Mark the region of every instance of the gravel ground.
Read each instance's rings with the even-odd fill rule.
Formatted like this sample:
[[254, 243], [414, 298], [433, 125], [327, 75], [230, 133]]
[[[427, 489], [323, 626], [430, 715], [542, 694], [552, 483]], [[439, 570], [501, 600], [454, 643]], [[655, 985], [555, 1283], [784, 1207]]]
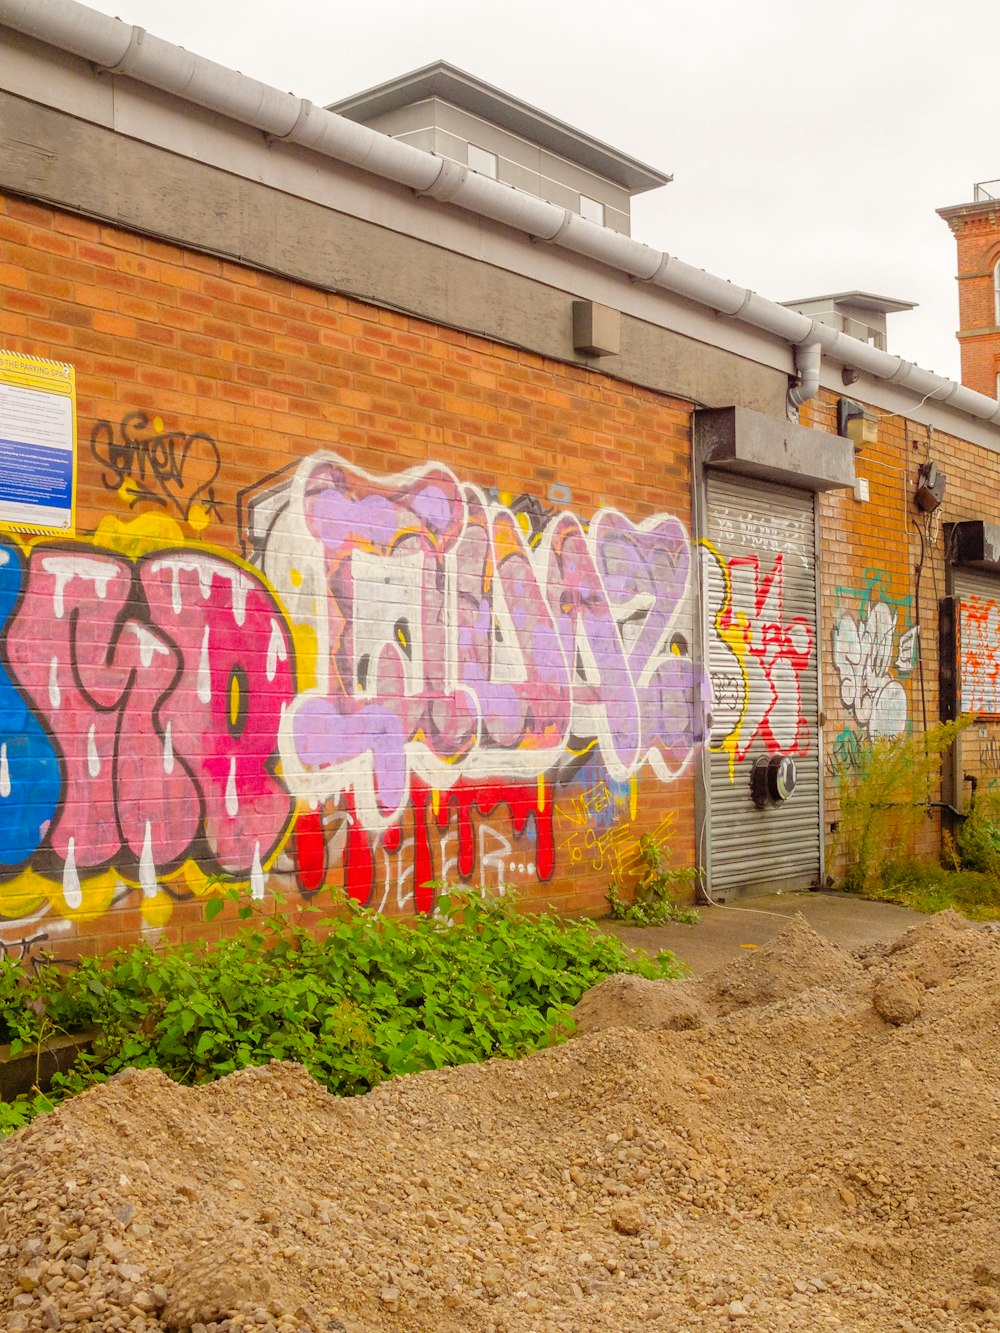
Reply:
[[1000, 1097], [1000, 937], [946, 913], [859, 957], [844, 953], [795, 920], [774, 941], [699, 981], [650, 983], [615, 977], [583, 997], [577, 1038], [524, 1060], [438, 1071], [393, 1081], [358, 1099], [331, 1098], [297, 1066], [274, 1063], [195, 1090], [176, 1086], [156, 1071], [127, 1074], [71, 1101], [0, 1145], [0, 1317], [3, 1329], [211, 1333], [592, 1333], [650, 1329], [916, 1330], [1000, 1328]]

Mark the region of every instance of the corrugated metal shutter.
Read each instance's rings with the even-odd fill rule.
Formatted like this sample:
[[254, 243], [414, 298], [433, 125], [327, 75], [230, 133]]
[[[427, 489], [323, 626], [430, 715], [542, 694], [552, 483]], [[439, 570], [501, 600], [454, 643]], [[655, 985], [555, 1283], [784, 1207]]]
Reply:
[[[713, 728], [710, 744], [709, 839], [712, 889], [763, 893], [774, 889], [810, 887], [820, 880], [820, 756], [818, 729], [815, 533], [813, 493], [710, 471], [707, 476], [706, 544], [703, 553], [707, 653], [713, 685]], [[759, 808], [751, 794], [751, 773], [758, 760], [763, 768], [774, 756], [792, 756], [796, 786], [789, 798]]]
[[983, 715], [1000, 714], [1000, 576], [976, 569], [961, 567], [954, 570], [954, 592], [958, 602], [959, 686], [958, 690], [960, 711]]

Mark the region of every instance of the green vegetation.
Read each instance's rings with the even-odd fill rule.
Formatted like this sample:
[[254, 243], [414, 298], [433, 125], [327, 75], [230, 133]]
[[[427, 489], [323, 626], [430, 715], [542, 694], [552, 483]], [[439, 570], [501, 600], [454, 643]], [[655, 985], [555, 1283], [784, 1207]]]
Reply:
[[516, 1057], [566, 1037], [569, 1011], [586, 989], [615, 972], [635, 972], [647, 977], [676, 977], [683, 971], [671, 954], [633, 956], [619, 941], [588, 924], [519, 913], [509, 899], [485, 900], [470, 891], [441, 894], [437, 916], [404, 923], [351, 906], [313, 931], [291, 923], [280, 914], [245, 925], [236, 936], [209, 947], [194, 944], [157, 948], [141, 943], [65, 972], [51, 965], [28, 978], [16, 964], [0, 964], [0, 1023], [14, 1050], [39, 1049], [54, 1032], [99, 1030], [92, 1054], [81, 1056], [69, 1073], [55, 1076], [49, 1096], [37, 1092], [0, 1105], [0, 1132], [9, 1132], [65, 1097], [103, 1080], [127, 1066], [158, 1067], [179, 1083], [205, 1083], [242, 1067], [277, 1059], [298, 1060], [333, 1093], [361, 1094], [388, 1077], [498, 1056]]
[[951, 842], [946, 836], [943, 863], [911, 857], [914, 837], [926, 817], [935, 788], [942, 756], [972, 719], [968, 717], [934, 727], [925, 734], [875, 739], [870, 746], [852, 750], [854, 766], [838, 773], [841, 808], [837, 842], [847, 864], [842, 887], [872, 899], [897, 903], [927, 914], [950, 908], [974, 919], [1000, 919], [1000, 792], [982, 791]]
[[931, 914], [947, 909], [955, 910], [972, 919], [985, 920], [1000, 919], [1000, 879], [996, 875], [968, 869], [949, 869], [931, 861], [904, 860], [884, 865], [864, 895], [869, 898], [899, 904], [920, 912]]
[[1000, 791], [987, 789], [978, 793], [971, 811], [958, 830], [950, 859], [957, 869], [976, 871], [989, 876], [1000, 877]]
[[942, 756], [972, 719], [965, 718], [955, 722], [942, 723], [923, 732], [889, 737], [878, 737], [852, 751], [852, 766], [838, 771], [840, 807], [836, 846], [846, 862], [844, 888], [868, 896], [877, 890], [889, 867], [908, 857], [937, 785]]
[[644, 927], [659, 926], [669, 922], [696, 924], [700, 918], [696, 909], [679, 907], [673, 899], [678, 885], [692, 880], [697, 872], [692, 868], [669, 869], [667, 865], [667, 849], [650, 834], [642, 834], [639, 843], [643, 867], [631, 901], [622, 896], [617, 882], [611, 882], [607, 897], [613, 919]]

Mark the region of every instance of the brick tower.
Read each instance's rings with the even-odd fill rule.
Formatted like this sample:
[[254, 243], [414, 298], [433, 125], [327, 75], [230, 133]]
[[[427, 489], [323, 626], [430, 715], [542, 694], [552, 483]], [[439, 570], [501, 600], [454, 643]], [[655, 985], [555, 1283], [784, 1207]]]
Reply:
[[938, 209], [938, 214], [947, 222], [956, 238], [957, 247], [959, 294], [959, 339], [961, 350], [961, 374], [963, 385], [997, 399], [1000, 382], [1000, 179], [975, 184], [973, 202]]

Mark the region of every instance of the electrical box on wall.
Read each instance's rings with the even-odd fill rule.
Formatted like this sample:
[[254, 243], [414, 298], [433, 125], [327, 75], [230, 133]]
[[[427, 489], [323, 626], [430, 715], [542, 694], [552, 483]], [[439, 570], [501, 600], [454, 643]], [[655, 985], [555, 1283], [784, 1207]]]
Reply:
[[934, 461], [928, 461], [921, 465], [918, 472], [915, 500], [918, 507], [925, 512], [934, 512], [943, 502], [946, 486], [947, 478]]
[[870, 498], [869, 485], [868, 478], [856, 477], [854, 485], [854, 498], [860, 502], [868, 502]]
[[618, 355], [621, 350], [621, 314], [618, 310], [587, 300], [577, 300], [572, 303], [573, 335], [574, 350], [596, 357]]

